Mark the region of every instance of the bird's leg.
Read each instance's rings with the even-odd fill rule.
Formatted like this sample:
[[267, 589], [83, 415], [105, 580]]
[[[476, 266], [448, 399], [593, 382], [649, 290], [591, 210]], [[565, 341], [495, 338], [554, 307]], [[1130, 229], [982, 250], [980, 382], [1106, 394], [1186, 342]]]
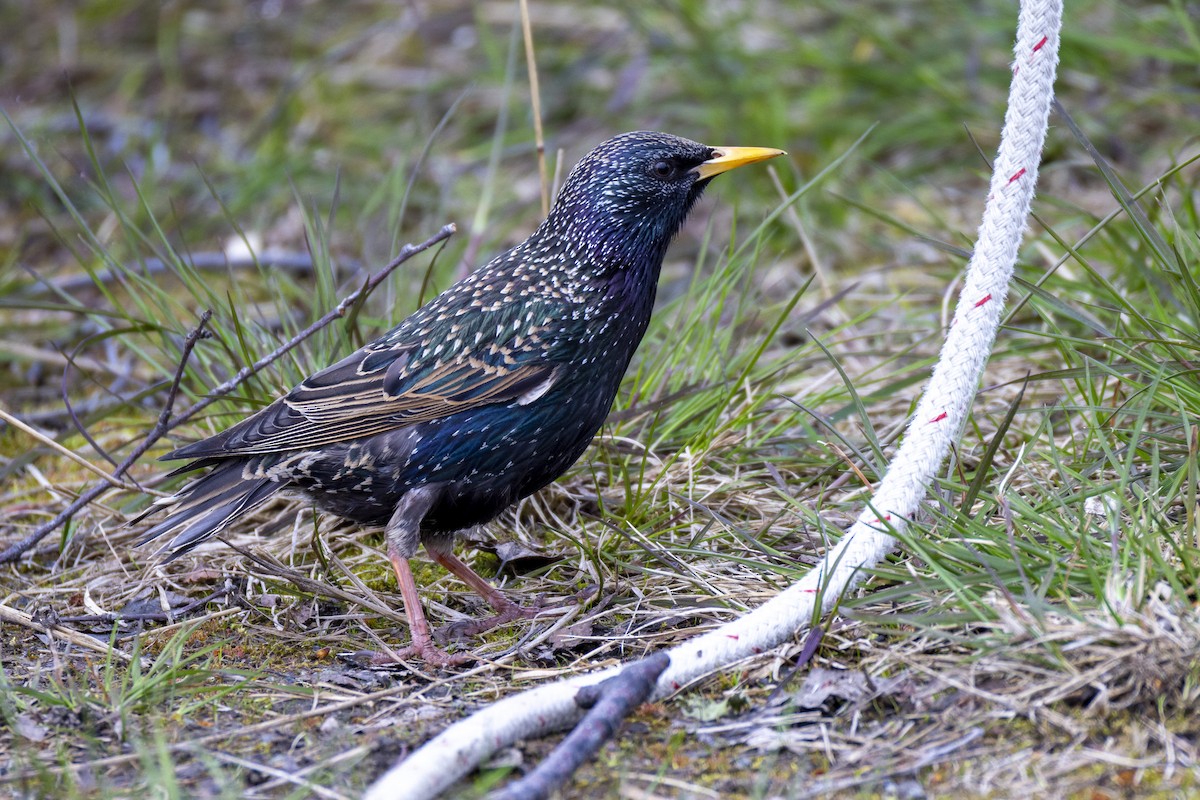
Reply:
[[377, 664], [416, 656], [434, 666], [447, 666], [471, 660], [470, 656], [465, 654], [451, 655], [435, 646], [430, 635], [429, 627], [421, 605], [417, 587], [409, 561], [419, 545], [419, 530], [421, 521], [435, 500], [438, 491], [436, 487], [423, 486], [410, 491], [403, 497], [386, 528], [387, 553], [396, 574], [405, 612], [409, 625], [412, 642], [410, 646], [397, 652], [394, 659], [383, 654], [375, 654], [372, 659]]
[[498, 612], [491, 617], [473, 622], [460, 622], [449, 626], [449, 635], [455, 637], [474, 636], [496, 627], [518, 619], [535, 617], [539, 609], [523, 607], [513, 602], [451, 552], [447, 541], [447, 550], [427, 542], [427, 550], [434, 560], [461, 580], [482, 597]]
[[470, 661], [471, 657], [465, 653], [452, 655], [439, 648], [433, 643], [428, 624], [421, 605], [417, 587], [407, 558], [399, 555], [389, 547], [389, 557], [397, 577], [405, 612], [408, 621], [412, 641], [409, 646], [395, 652], [394, 656], [378, 652], [372, 656], [372, 662], [378, 664], [390, 663], [415, 656], [434, 666], [448, 666]]

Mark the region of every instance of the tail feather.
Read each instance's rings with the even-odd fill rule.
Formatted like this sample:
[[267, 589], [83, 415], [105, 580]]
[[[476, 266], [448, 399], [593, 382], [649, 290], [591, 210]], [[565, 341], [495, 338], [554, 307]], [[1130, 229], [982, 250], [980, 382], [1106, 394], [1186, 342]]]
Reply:
[[137, 544], [141, 545], [170, 533], [179, 531], [163, 549], [169, 553], [165, 560], [169, 561], [185, 553], [227, 528], [234, 520], [265, 502], [282, 488], [280, 484], [266, 478], [245, 477], [243, 461], [233, 460], [218, 463], [211, 471], [186, 486], [175, 495], [159, 500], [129, 524], [133, 524], [160, 510], [164, 505], [170, 507], [168, 515], [148, 529]]

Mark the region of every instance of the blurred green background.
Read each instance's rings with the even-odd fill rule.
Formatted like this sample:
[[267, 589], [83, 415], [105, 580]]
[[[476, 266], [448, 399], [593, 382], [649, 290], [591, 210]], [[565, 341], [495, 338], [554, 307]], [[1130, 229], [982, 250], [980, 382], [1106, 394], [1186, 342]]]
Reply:
[[[44, 3], [12, 0], [0, 7], [0, 24], [8, 33], [0, 57], [0, 103], [84, 213], [107, 213], [88, 185], [97, 179], [79, 132], [80, 117], [111, 188], [134, 216], [139, 202], [151, 207], [180, 248], [212, 249], [234, 234], [233, 223], [273, 244], [301, 247], [293, 208], [301, 201], [332, 215], [331, 240], [337, 254], [379, 264], [389, 257], [398, 239], [421, 239], [452, 219], [494, 248], [523, 237], [539, 215], [529, 95], [515, 3], [109, 2]], [[1016, 9], [1014, 2], [671, 2], [649, 4], [531, 4], [549, 154], [562, 150], [567, 168], [599, 140], [622, 130], [654, 127], [712, 143], [784, 146], [800, 176], [811, 176], [877, 125], [834, 185], [870, 207], [909, 216], [931, 236], [960, 234], [956, 205], [978, 206], [984, 164], [964, 125], [993, 153], [1005, 96]], [[1067, 4], [1059, 96], [1113, 160], [1136, 176], [1151, 176], [1189, 137], [1179, 124], [1197, 119], [1195, 4], [1091, 1]], [[0, 131], [0, 263], [46, 269], [74, 261], [55, 213], [59, 205], [6, 124]], [[880, 231], [838, 202], [809, 201], [811, 232], [839, 276], [896, 256], [895, 230]], [[763, 175], [738, 176], [738, 189], [721, 185], [721, 194], [769, 206], [777, 200]], [[1047, 171], [1063, 168], [1071, 142], [1051, 135]]]

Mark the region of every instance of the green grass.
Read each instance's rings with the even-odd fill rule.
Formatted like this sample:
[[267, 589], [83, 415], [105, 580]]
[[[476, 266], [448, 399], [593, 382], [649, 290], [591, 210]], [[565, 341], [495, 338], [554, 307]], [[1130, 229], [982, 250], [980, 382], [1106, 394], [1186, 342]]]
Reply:
[[[98, 664], [66, 665], [47, 674], [12, 683], [8, 672], [23, 673], [22, 668], [0, 662], [0, 717], [11, 730], [17, 731], [7, 768], [20, 790], [33, 796], [94, 797], [96, 775], [80, 776], [75, 765], [100, 759], [116, 744], [127, 758], [121, 759], [134, 767], [139, 777], [122, 776], [112, 788], [121, 793], [143, 791], [163, 792], [166, 797], [189, 796], [177, 780], [168, 742], [181, 721], [208, 726], [224, 711], [224, 701], [231, 695], [269, 688], [256, 682], [255, 675], [236, 670], [215, 668], [214, 657], [221, 655], [222, 643], [196, 646], [196, 625], [184, 625], [152, 655], [142, 652], [141, 641], [135, 637], [128, 661], [109, 655]], [[239, 796], [241, 780], [213, 762], [207, 778], [225, 787], [223, 796]], [[56, 728], [72, 730], [71, 738], [54, 735]], [[49, 753], [40, 742], [48, 741], [53, 748]]]
[[[482, 533], [561, 559], [507, 579], [513, 591], [562, 599], [595, 584], [558, 636], [513, 628], [469, 645], [512, 666], [569, 672], [613, 656], [632, 657], [763, 601], [810, 566], [860, 509], [884, 471], [932, 363], [979, 217], [1006, 91], [1015, 8], [1006, 4], [780, 4], [745, 7], [678, 1], [599, 8], [531, 4], [551, 172], [618, 130], [656, 127], [715, 143], [786, 147], [789, 162], [725, 177], [712, 189], [668, 256], [655, 319], [600, 438], [569, 475]], [[1200, 36], [1186, 3], [1068, 5], [1057, 95], [1080, 129], [1055, 119], [1005, 325], [961, 441], [901, 548], [827, 626], [815, 663], [903, 681], [906, 690], [824, 708], [824, 739], [804, 740], [805, 724], [778, 722], [793, 749], [764, 755], [732, 733], [710, 733], [726, 760], [707, 768], [691, 740], [686, 699], [641, 711], [634, 730], [579, 778], [567, 797], [619, 796], [621, 781], [676, 792], [663, 776], [732, 798], [826, 790], [871, 793], [911, 772], [931, 795], [966, 796], [1054, 790], [1188, 791], [1166, 753], [1194, 754], [1200, 479], [1200, 220], [1194, 106]], [[380, 332], [472, 267], [526, 236], [540, 216], [533, 129], [515, 4], [303, 6], [153, 7], [94, 0], [64, 11], [17, 4], [0, 8], [0, 27], [23, 31], [6, 51], [0, 142], [0, 394], [5, 408], [97, 465], [119, 461], [154, 425], [186, 336], [206, 308], [214, 315], [186, 366], [176, 409], [187, 406], [330, 310], [400, 248], [457, 221], [460, 234], [403, 266], [367, 300], [172, 435], [209, 435]], [[234, 542], [278, 561], [270, 569], [223, 548], [156, 573], [121, 522], [149, 498], [112, 492], [21, 564], [4, 566], [2, 604], [67, 614], [119, 608], [162, 587], [195, 600], [230, 579], [245, 604], [206, 608], [198, 637], [181, 630], [134, 666], [59, 652], [24, 628], [0, 629], [2, 786], [34, 796], [306, 796], [272, 769], [352, 797], [394, 757], [469, 708], [524, 684], [503, 667], [440, 685], [411, 674], [368, 678], [323, 654], [404, 640], [406, 633], [369, 607], [397, 603], [376, 539], [281, 504], [256, 516]], [[56, 452], [7, 428], [0, 434], [1, 544], [24, 536], [95, 479]], [[237, 736], [238, 725], [271, 722], [274, 702], [312, 707], [370, 696], [387, 681], [397, 694], [333, 712], [342, 730], [281, 714], [269, 741]], [[718, 705], [730, 679], [749, 709], [764, 709], [776, 679], [759, 664], [695, 689]], [[435, 624], [478, 612], [455, 582], [421, 568]], [[247, 267], [195, 267], [198, 254], [252, 252]], [[154, 490], [158, 485], [164, 440], [132, 472]], [[925, 763], [946, 736], [975, 726], [983, 737]], [[268, 265], [267, 250], [312, 255], [309, 270]], [[1092, 754], [1103, 749], [1145, 765], [1133, 778]], [[58, 386], [68, 359], [67, 394], [94, 444], [75, 431]], [[142, 634], [118, 642], [136, 654]]]

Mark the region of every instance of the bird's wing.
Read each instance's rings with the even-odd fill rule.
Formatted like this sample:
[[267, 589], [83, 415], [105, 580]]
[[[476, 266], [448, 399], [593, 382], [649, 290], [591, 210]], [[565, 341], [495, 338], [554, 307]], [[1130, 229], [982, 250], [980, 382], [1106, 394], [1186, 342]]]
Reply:
[[532, 402], [549, 390], [560, 374], [556, 364], [533, 360], [514, 361], [504, 350], [493, 347], [482, 353], [466, 353], [450, 359], [417, 363], [424, 348], [397, 343], [385, 337], [306, 379], [279, 400], [218, 435], [173, 451], [163, 458], [173, 459], [235, 456], [301, 450], [364, 437], [447, 416], [485, 405]]

